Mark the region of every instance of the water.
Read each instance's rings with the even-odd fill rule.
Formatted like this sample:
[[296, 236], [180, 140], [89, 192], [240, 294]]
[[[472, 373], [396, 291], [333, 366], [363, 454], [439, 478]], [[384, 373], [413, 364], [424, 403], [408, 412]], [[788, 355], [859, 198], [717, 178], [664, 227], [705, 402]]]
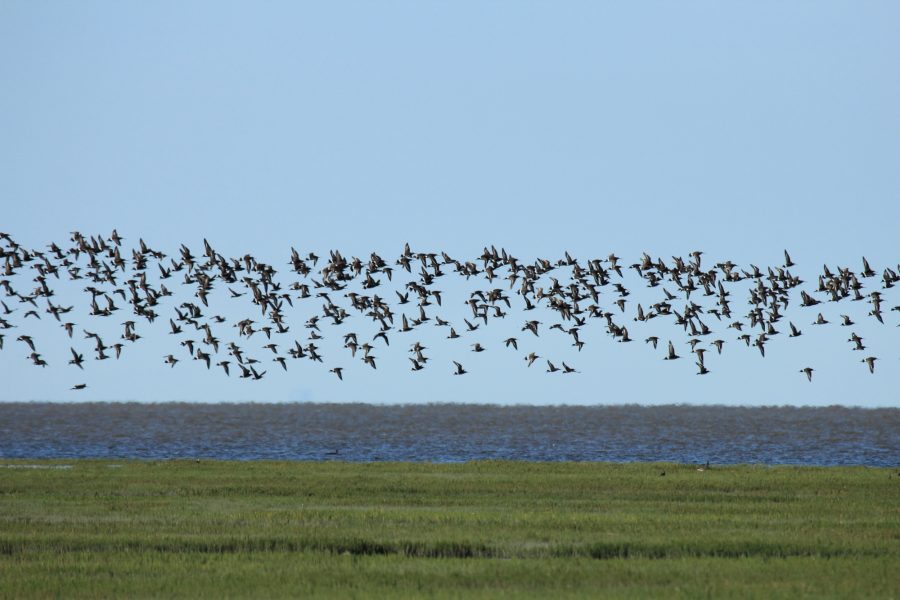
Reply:
[[689, 406], [505, 406], [452, 404], [382, 406], [361, 404], [272, 404], [0, 403], [0, 458], [122, 458], [155, 459], [187, 458], [453, 462], [483, 459], [555, 461], [653, 461], [817, 465], [860, 465], [897, 467], [900, 462], [900, 409]]

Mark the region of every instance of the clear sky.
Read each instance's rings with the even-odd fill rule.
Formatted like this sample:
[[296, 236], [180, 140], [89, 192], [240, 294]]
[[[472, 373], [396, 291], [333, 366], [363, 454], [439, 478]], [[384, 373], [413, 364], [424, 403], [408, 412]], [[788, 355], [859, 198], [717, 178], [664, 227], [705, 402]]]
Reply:
[[[799, 274], [813, 283], [823, 263], [859, 268], [864, 254], [878, 271], [900, 261], [896, 230], [900, 217], [900, 4], [893, 2], [815, 2], [76, 2], [5, 1], [0, 6], [0, 226], [28, 247], [67, 241], [70, 230], [107, 234], [116, 226], [129, 247], [140, 237], [172, 256], [183, 241], [199, 254], [204, 236], [225, 256], [253, 255], [286, 269], [290, 248], [396, 259], [404, 245], [471, 259], [493, 243], [522, 258], [603, 257], [614, 251], [630, 264], [644, 251], [667, 258], [703, 249], [708, 260], [778, 266], [789, 248]], [[659, 402], [894, 405], [900, 380], [896, 311], [883, 327], [864, 319], [867, 305], [856, 303], [859, 329], [881, 361], [872, 377], [838, 328], [772, 344], [765, 360], [735, 342], [703, 378], [689, 364], [669, 364], [638, 342], [618, 345], [597, 327], [587, 348], [572, 360], [582, 374], [563, 378], [524, 368], [519, 355], [500, 354], [500, 331], [480, 339], [490, 350], [477, 356], [435, 336], [434, 360], [424, 372], [409, 373], [402, 339], [375, 372], [333, 350], [348, 369], [343, 384], [320, 366], [292, 364], [287, 374], [272, 362], [266, 379], [252, 384], [182, 364], [170, 370], [160, 358], [175, 349], [160, 322], [116, 364], [92, 365], [83, 378], [65, 363], [69, 345], [48, 322], [44, 347], [52, 368], [31, 367], [10, 333], [0, 357], [0, 400], [79, 399], [426, 402]], [[462, 357], [470, 376], [450, 377], [452, 357]], [[817, 368], [812, 385], [797, 371], [806, 365]], [[76, 395], [67, 388], [82, 378], [90, 388]], [[538, 353], [564, 354], [543, 339]], [[809, 331], [809, 311], [796, 318]]]

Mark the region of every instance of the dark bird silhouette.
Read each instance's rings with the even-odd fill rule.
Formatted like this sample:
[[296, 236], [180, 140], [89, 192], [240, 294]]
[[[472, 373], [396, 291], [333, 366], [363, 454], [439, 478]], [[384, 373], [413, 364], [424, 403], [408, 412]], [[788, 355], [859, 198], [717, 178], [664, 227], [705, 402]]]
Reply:
[[664, 360], [674, 360], [680, 358], [676, 353], [673, 344], [670, 339], [668, 343], [668, 349], [667, 356], [664, 357]]
[[72, 364], [83, 370], [82, 364], [84, 360], [83, 355], [76, 352], [74, 348], [70, 348], [71, 353], [73, 357], [69, 362], [69, 364]]

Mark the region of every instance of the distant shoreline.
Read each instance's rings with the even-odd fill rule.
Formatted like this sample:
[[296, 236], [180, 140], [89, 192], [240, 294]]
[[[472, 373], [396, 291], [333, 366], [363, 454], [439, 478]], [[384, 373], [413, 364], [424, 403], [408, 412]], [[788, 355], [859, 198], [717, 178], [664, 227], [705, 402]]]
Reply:
[[211, 405], [232, 406], [315, 406], [330, 407], [363, 406], [376, 408], [445, 406], [450, 407], [487, 407], [503, 409], [532, 408], [616, 409], [621, 408], [653, 409], [666, 408], [715, 409], [734, 409], [738, 410], [769, 409], [823, 410], [828, 409], [900, 411], [900, 407], [888, 405], [880, 406], [849, 404], [810, 405], [782, 404], [731, 404], [717, 403], [713, 404], [693, 403], [598, 403], [591, 404], [549, 403], [452, 402], [394, 402], [377, 403], [357, 401], [337, 402], [302, 401], [277, 401], [244, 400], [238, 401], [199, 400], [166, 400], [150, 401], [128, 400], [101, 400], [80, 399], [76, 400], [0, 400], [0, 407], [14, 405], [36, 405], [40, 404], [68, 406], [87, 405], [135, 405], [146, 406], [169, 405], [188, 405], [207, 406]]

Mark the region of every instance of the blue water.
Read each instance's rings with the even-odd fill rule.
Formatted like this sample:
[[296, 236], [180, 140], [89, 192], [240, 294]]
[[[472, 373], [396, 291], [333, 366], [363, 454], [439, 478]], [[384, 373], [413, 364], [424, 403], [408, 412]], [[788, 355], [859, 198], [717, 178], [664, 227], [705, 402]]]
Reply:
[[116, 458], [161, 459], [181, 458], [455, 462], [485, 459], [552, 461], [670, 462], [727, 464], [860, 465], [897, 467], [900, 463], [900, 409], [689, 406], [507, 406], [453, 404], [419, 405], [316, 404], [58, 403], [0, 403], [0, 458]]

